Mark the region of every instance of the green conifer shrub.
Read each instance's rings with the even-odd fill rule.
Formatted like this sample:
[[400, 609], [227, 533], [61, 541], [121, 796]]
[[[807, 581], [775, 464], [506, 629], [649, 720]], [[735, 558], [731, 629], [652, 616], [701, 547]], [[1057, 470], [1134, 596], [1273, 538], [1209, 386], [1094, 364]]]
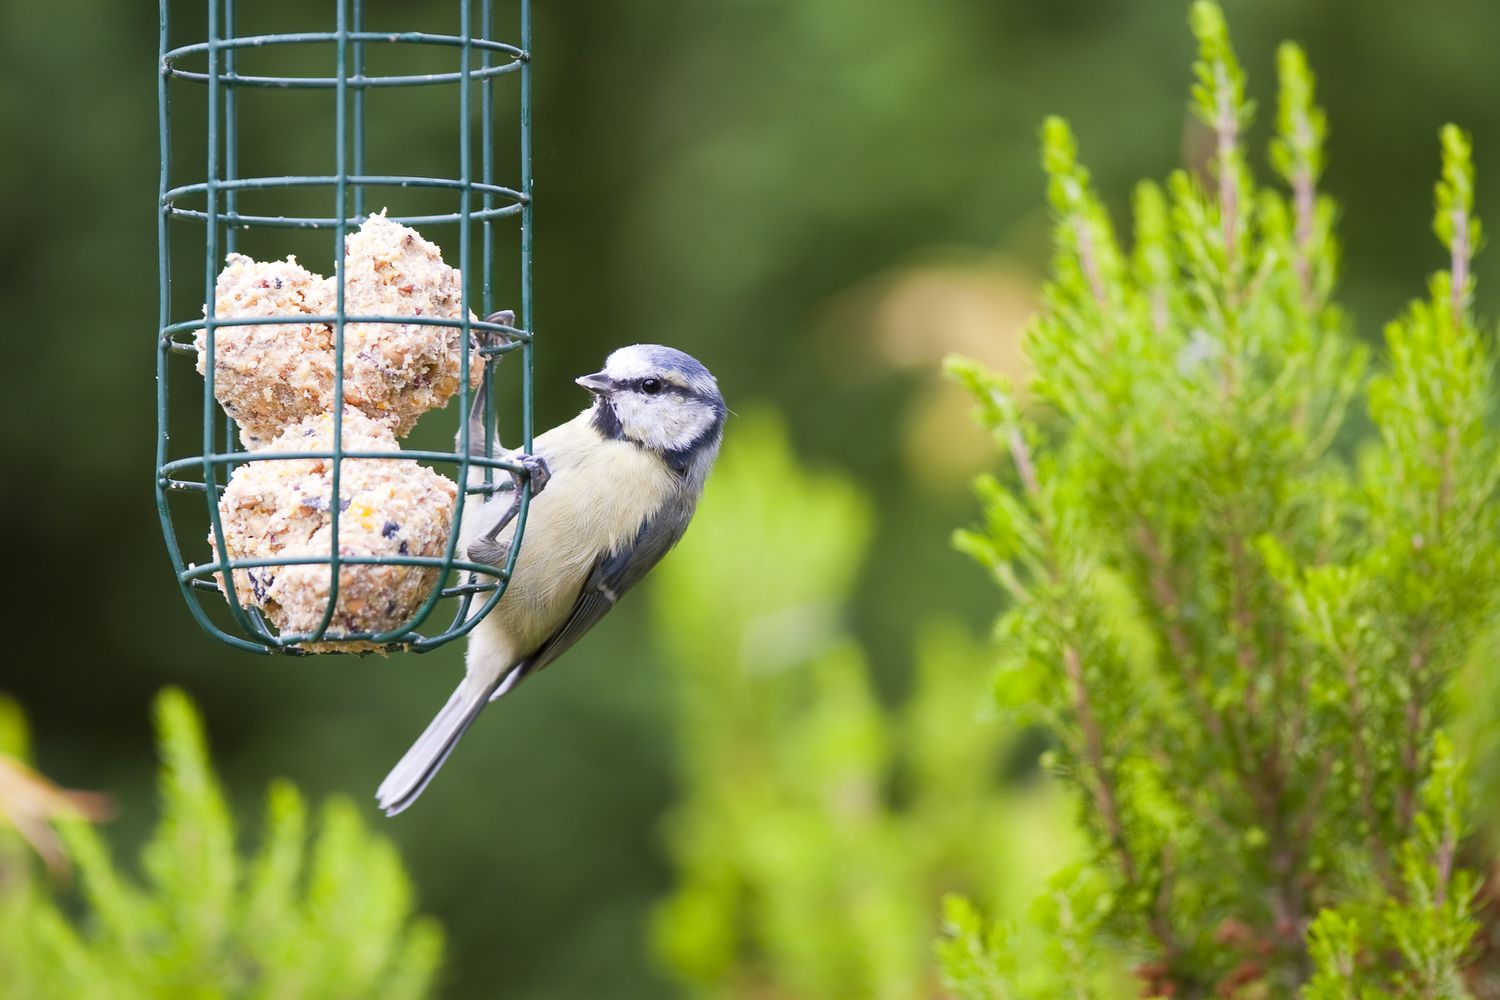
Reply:
[[38, 877], [33, 859], [24, 856], [16, 839], [0, 839], [0, 996], [17, 1000], [139, 1000], [264, 998], [268, 1000], [414, 1000], [431, 994], [442, 949], [442, 932], [431, 918], [413, 916], [412, 890], [392, 843], [367, 831], [351, 801], [335, 797], [322, 808], [310, 842], [308, 808], [299, 792], [286, 781], [271, 785], [260, 846], [248, 859], [236, 851], [237, 830], [209, 760], [201, 720], [185, 693], [167, 688], [156, 700], [156, 722], [162, 762], [159, 782], [162, 810], [160, 822], [141, 854], [142, 883], [118, 868], [98, 830], [75, 818], [56, 821], [83, 898], [76, 900]]
[[988, 569], [1005, 594], [997, 701], [1010, 717], [1045, 726], [1056, 740], [1047, 762], [1077, 793], [1092, 860], [1058, 877], [1065, 904], [1045, 917], [1060, 944], [1041, 988], [1017, 993], [1012, 968], [1038, 958], [1007, 953], [1006, 933], [952, 900], [940, 955], [948, 988], [961, 996], [1099, 996], [1076, 973], [1089, 952], [1129, 956], [1148, 996], [1464, 997], [1476, 881], [1458, 862], [1469, 822], [1464, 762], [1444, 734], [1451, 681], [1495, 611], [1500, 443], [1494, 428], [1494, 348], [1475, 320], [1470, 259], [1480, 244], [1469, 139], [1455, 126], [1443, 128], [1434, 228], [1449, 260], [1422, 298], [1385, 329], [1385, 350], [1373, 365], [1336, 302], [1335, 204], [1320, 191], [1325, 123], [1302, 51], [1283, 44], [1271, 163], [1278, 184], [1260, 185], [1242, 139], [1254, 112], [1218, 6], [1199, 1], [1190, 13], [1200, 50], [1191, 107], [1215, 138], [1209, 177], [1182, 172], [1135, 190], [1131, 247], [1123, 246], [1062, 121], [1049, 119], [1041, 134], [1056, 247], [1043, 307], [1025, 338], [1034, 373], [1024, 395], [972, 361], [951, 361], [1007, 457], [1005, 472], [978, 481], [984, 525], [958, 534], [957, 545]]

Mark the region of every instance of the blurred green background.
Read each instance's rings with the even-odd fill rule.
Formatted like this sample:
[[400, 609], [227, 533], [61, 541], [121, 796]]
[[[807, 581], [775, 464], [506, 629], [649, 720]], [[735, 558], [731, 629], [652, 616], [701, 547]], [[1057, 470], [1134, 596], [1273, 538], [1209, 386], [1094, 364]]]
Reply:
[[[734, 410], [727, 436], [756, 421], [782, 425], [799, 463], [847, 476], [869, 520], [829, 596], [840, 636], [862, 648], [879, 703], [902, 705], [915, 684], [914, 645], [936, 627], [961, 647], [983, 636], [997, 601], [979, 572], [947, 548], [948, 531], [974, 516], [966, 480], [991, 459], [959, 396], [935, 375], [936, 361], [952, 349], [1014, 367], [1016, 333], [1031, 308], [1048, 246], [1034, 134], [1044, 113], [1069, 117], [1101, 189], [1122, 207], [1134, 181], [1201, 158], [1204, 138], [1185, 121], [1192, 47], [1183, 4], [1118, 0], [816, 0], [551, 4], [535, 0], [538, 427], [564, 420], [586, 402], [570, 382], [619, 344], [653, 340], [689, 350], [715, 371]], [[39, 767], [61, 783], [117, 793], [116, 843], [139, 843], [153, 816], [149, 699], [164, 683], [182, 684], [201, 704], [218, 761], [242, 814], [257, 816], [268, 779], [287, 775], [309, 793], [367, 795], [447, 696], [462, 667], [457, 646], [426, 657], [269, 659], [230, 652], [196, 630], [169, 575], [153, 508], [157, 22], [153, 5], [87, 0], [53, 5], [0, 1], [0, 205], [10, 237], [0, 242], [0, 283], [9, 353], [4, 519], [20, 602], [0, 684], [30, 715]], [[654, 907], [674, 890], [665, 815], [690, 786], [698, 738], [675, 710], [688, 679], [674, 615], [636, 594], [568, 658], [483, 719], [414, 810], [382, 826], [402, 849], [423, 906], [450, 934], [446, 996], [656, 998], [675, 990], [647, 947]], [[1251, 145], [1262, 150], [1275, 43], [1292, 37], [1306, 44], [1332, 124], [1327, 188], [1344, 205], [1345, 303], [1369, 339], [1440, 263], [1428, 228], [1439, 124], [1454, 120], [1475, 133], [1481, 217], [1500, 201], [1500, 8], [1492, 0], [1230, 1], [1225, 8], [1263, 113]], [[287, 114], [259, 94], [241, 135], [246, 172], [294, 172], [332, 163], [332, 101], [325, 95], [290, 95]], [[428, 114], [435, 91], [371, 103], [371, 170], [453, 174], [458, 117]], [[802, 568], [794, 546], [782, 561], [745, 560], [746, 577], [716, 583], [726, 602], [764, 601]], [[455, 30], [457, 2], [369, 2], [370, 26]], [[242, 31], [325, 27], [332, 11], [288, 0], [256, 0]], [[792, 523], [726, 504], [704, 510], [751, 547]], [[1037, 745], [998, 740], [986, 747], [997, 783], [1020, 781]], [[251, 249], [325, 267], [330, 245], [291, 238]], [[1500, 279], [1500, 255], [1478, 258], [1481, 313]], [[950, 655], [973, 673], [976, 711], [983, 685], [983, 652]], [[442, 441], [454, 415], [429, 415], [417, 440]], [[739, 650], [697, 670], [739, 669]], [[183, 0], [185, 42], [202, 12]], [[508, 116], [514, 78], [496, 88]], [[796, 510], [795, 494], [766, 500]]]

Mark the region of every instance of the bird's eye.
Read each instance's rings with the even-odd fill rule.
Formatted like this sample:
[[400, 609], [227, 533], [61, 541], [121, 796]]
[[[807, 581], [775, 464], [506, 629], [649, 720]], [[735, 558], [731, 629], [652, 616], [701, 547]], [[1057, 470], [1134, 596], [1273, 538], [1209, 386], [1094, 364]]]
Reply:
[[663, 387], [661, 380], [654, 378], [646, 378], [641, 382], [640, 387], [643, 392], [647, 394], [654, 395], [660, 392]]

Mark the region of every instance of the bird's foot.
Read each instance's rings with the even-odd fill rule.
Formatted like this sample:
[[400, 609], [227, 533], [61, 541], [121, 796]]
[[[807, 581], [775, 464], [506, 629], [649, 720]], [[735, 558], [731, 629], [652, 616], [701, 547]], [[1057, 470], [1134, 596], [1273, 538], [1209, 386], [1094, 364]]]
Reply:
[[532, 496], [539, 495], [550, 481], [551, 473], [547, 461], [540, 456], [522, 453], [516, 453], [509, 457], [511, 461], [521, 466], [524, 475], [531, 485]]
[[[488, 330], [475, 330], [474, 334], [485, 348], [503, 347], [512, 343], [517, 339], [513, 334], [504, 331]], [[515, 321], [515, 312], [508, 309], [494, 312], [486, 315], [482, 322], [510, 327], [514, 327]]]
[[510, 550], [510, 545], [509, 541], [482, 538], [473, 542], [468, 546], [467, 553], [470, 561], [476, 563], [499, 567], [504, 565], [508, 559]]

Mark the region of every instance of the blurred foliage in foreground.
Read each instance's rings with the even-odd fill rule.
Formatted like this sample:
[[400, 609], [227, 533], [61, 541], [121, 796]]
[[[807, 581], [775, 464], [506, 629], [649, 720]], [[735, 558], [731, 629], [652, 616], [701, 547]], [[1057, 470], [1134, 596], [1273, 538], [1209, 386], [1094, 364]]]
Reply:
[[[412, 891], [391, 843], [365, 830], [351, 802], [334, 798], [323, 808], [316, 837], [308, 845], [306, 804], [293, 786], [279, 781], [270, 790], [262, 842], [254, 857], [242, 860], [235, 851], [236, 832], [218, 780], [210, 768], [200, 718], [184, 693], [168, 688], [157, 698], [156, 711], [161, 757], [162, 820], [141, 856], [147, 884], [138, 886], [116, 868], [100, 835], [81, 818], [57, 811], [55, 824], [82, 889], [82, 912], [36, 874], [36, 866], [19, 841], [0, 829], [0, 996], [25, 1000], [60, 998], [318, 998], [417, 998], [429, 995], [442, 949], [442, 933], [431, 918], [412, 918]], [[0, 752], [19, 758], [25, 750], [18, 715], [10, 714]]]
[[990, 909], [1008, 912], [1042, 887], [1034, 874], [1071, 861], [1079, 846], [1055, 793], [1037, 787], [1001, 791], [998, 771], [1010, 740], [1002, 729], [977, 717], [990, 656], [953, 625], [938, 622], [918, 631], [913, 693], [899, 709], [884, 709], [873, 694], [866, 657], [843, 623], [853, 579], [872, 540], [867, 501], [846, 478], [812, 474], [796, 464], [780, 424], [760, 415], [737, 422], [693, 529], [657, 572], [652, 607], [678, 682], [680, 738], [684, 797], [668, 817], [669, 844], [681, 885], [658, 910], [654, 936], [658, 954], [696, 995], [730, 997], [913, 997], [933, 994], [931, 940], [936, 931], [936, 901], [946, 889], [971, 892]]
[[[1480, 978], [1470, 965], [1478, 881], [1462, 862], [1470, 821], [1464, 760], [1445, 733], [1451, 684], [1495, 609], [1500, 551], [1500, 440], [1494, 428], [1494, 356], [1472, 313], [1471, 255], [1479, 244], [1468, 137], [1445, 127], [1434, 228], [1450, 259], [1425, 298], [1386, 328], [1386, 357], [1367, 378], [1366, 356], [1332, 297], [1337, 259], [1333, 203], [1318, 192], [1325, 124], [1300, 50], [1284, 45], [1271, 164], [1285, 187], [1258, 188], [1241, 140], [1253, 110], [1218, 7], [1200, 1], [1191, 14], [1200, 49], [1192, 107], [1216, 137], [1211, 180], [1174, 173], [1164, 191], [1149, 182], [1136, 189], [1134, 252], [1123, 251], [1061, 120], [1048, 121], [1042, 141], [1057, 244], [1044, 312], [1027, 333], [1035, 409], [975, 363], [953, 362], [1011, 463], [1008, 475], [979, 481], [986, 525], [959, 535], [960, 546], [989, 568], [1008, 597], [999, 703], [1012, 714], [1047, 725], [1060, 742], [1054, 766], [1077, 791], [1093, 857], [1066, 935], [1082, 948], [1132, 956], [1148, 995], [1343, 998], [1467, 996]], [[1013, 969], [1035, 961], [957, 902], [943, 956], [954, 990], [969, 996], [1092, 995], [1086, 983], [1061, 976], [1054, 991], [1012, 991]]]

